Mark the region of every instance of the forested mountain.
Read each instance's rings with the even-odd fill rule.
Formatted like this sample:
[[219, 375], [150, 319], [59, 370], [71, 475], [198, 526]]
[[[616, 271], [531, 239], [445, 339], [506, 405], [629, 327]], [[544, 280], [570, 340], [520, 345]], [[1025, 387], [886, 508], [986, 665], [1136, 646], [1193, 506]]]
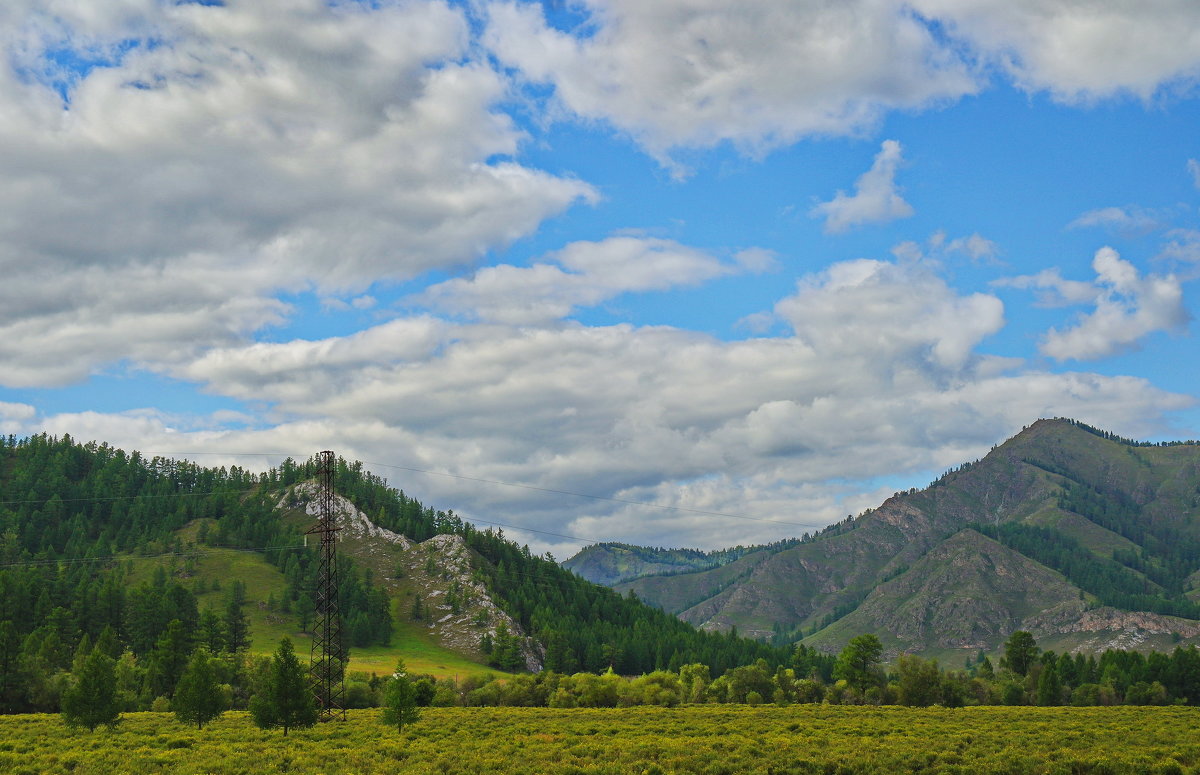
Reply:
[[1170, 648], [1175, 641], [1200, 642], [1200, 447], [1194, 442], [1148, 444], [1121, 438], [1072, 420], [1040, 420], [978, 461], [957, 467], [924, 489], [898, 493], [878, 507], [787, 548], [751, 547], [731, 563], [681, 574], [643, 576], [614, 585], [706, 629], [730, 629], [786, 643], [799, 639], [826, 650], [839, 650], [853, 635], [876, 632], [891, 652], [910, 651], [940, 655], [955, 651], [994, 650], [1011, 631], [1025, 628], [1056, 648], [1082, 648], [1099, 652], [1108, 647]]
[[734, 547], [712, 551], [703, 551], [692, 549], [670, 549], [658, 547], [645, 547], [615, 542], [607, 542], [588, 546], [562, 563], [563, 567], [590, 581], [600, 584], [611, 585], [645, 576], [671, 575], [723, 566], [736, 561], [744, 555], [769, 550], [781, 550], [795, 545], [800, 539], [789, 539], [766, 546]]
[[[152, 699], [173, 687], [189, 651], [201, 642], [215, 652], [244, 650], [251, 644], [250, 614], [277, 635], [304, 637], [316, 569], [315, 550], [304, 548], [302, 533], [309, 520], [293, 501], [299, 487], [316, 475], [315, 461], [288, 461], [260, 475], [238, 468], [205, 468], [188, 462], [146, 457], [99, 444], [41, 435], [28, 438], [0, 437], [0, 710], [52, 707], [57, 690], [53, 680], [99, 642], [114, 659], [126, 654], [144, 675], [142, 690]], [[455, 546], [468, 583], [478, 584], [517, 631], [488, 632], [486, 653], [477, 655], [507, 669], [524, 668], [517, 639], [537, 654], [538, 663], [561, 671], [614, 669], [631, 674], [696, 662], [709, 665], [715, 673], [762, 658], [779, 665], [791, 659], [790, 649], [698, 630], [672, 616], [608, 589], [585, 581], [494, 531], [479, 531], [450, 512], [423, 506], [354, 463], [338, 460], [336, 490], [374, 532], [384, 528], [428, 548], [427, 556], [406, 559], [408, 573], [455, 582], [443, 559]], [[348, 647], [369, 647], [389, 643], [399, 619], [427, 623], [429, 604], [400, 605], [393, 592], [403, 583], [400, 560], [381, 567], [379, 547], [369, 537], [345, 543], [339, 593]], [[207, 576], [196, 569], [219, 548], [227, 557], [237, 549], [270, 562], [227, 565], [225, 577]], [[265, 573], [278, 580], [279, 590], [248, 613], [245, 584], [261, 583]], [[442, 599], [435, 607], [453, 609], [463, 601]], [[238, 579], [239, 571], [254, 571], [255, 579]]]

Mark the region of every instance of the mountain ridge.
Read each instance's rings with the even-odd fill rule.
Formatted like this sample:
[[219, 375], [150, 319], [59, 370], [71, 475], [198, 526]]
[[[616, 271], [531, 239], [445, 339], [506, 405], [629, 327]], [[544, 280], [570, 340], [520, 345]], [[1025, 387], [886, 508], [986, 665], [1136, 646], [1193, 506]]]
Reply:
[[[1069, 419], [1040, 419], [978, 460], [955, 467], [924, 488], [901, 491], [849, 521], [776, 552], [750, 546], [735, 564], [672, 576], [645, 576], [613, 585], [704, 629], [729, 630], [782, 642], [800, 641], [827, 650], [837, 650], [856, 634], [875, 631], [896, 651], [936, 654], [975, 648], [994, 651], [1012, 629], [1028, 627], [1068, 647], [1084, 647], [1084, 641], [1113, 642], [1123, 632], [1144, 631], [1124, 640], [1153, 645], [1165, 638], [1193, 640], [1200, 594], [1200, 446], [1195, 442], [1144, 443], [1132, 441]], [[980, 575], [986, 565], [1023, 568], [1025, 599], [1006, 598]], [[971, 610], [983, 629], [959, 632], [963, 611], [927, 616], [960, 594], [952, 581], [973, 593]], [[955, 567], [946, 553], [955, 548], [972, 559]], [[1099, 609], [1138, 614], [1143, 618], [1094, 614]], [[1095, 635], [1107, 626], [1112, 637]], [[731, 578], [739, 562], [742, 575]]]

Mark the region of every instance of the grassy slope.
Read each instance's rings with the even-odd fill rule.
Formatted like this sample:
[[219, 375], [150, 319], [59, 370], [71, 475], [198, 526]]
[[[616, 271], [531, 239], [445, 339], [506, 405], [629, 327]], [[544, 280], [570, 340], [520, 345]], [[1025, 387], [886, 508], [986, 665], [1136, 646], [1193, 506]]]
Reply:
[[[285, 579], [278, 569], [258, 553], [199, 547], [203, 554], [190, 563], [183, 559], [135, 560], [130, 580], [133, 585], [152, 579], [156, 565], [160, 565], [189, 587], [199, 578], [207, 590], [196, 595], [200, 609], [211, 606], [221, 613], [226, 587], [235, 579], [245, 582], [247, 594], [246, 612], [250, 623], [251, 653], [270, 654], [276, 649], [281, 638], [291, 637], [301, 657], [311, 651], [311, 636], [299, 630], [295, 614], [267, 611], [267, 602], [270, 595], [280, 600], [285, 587]], [[390, 645], [351, 649], [349, 671], [381, 674], [392, 672], [398, 658], [403, 658], [410, 671], [444, 677], [461, 677], [499, 672], [437, 644], [424, 627], [408, 620], [405, 605], [393, 605], [396, 615], [396, 630]], [[195, 541], [198, 524], [194, 522], [177, 532], [186, 545]], [[219, 580], [221, 589], [211, 590], [213, 580]]]

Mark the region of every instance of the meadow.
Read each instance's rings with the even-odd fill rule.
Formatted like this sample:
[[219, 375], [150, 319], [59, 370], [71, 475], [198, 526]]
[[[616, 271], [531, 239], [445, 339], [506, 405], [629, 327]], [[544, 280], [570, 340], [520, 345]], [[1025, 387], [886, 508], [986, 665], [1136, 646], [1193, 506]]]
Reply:
[[254, 728], [245, 712], [230, 712], [202, 731], [179, 724], [171, 714], [131, 713], [114, 730], [72, 731], [55, 715], [0, 716], [0, 772], [27, 775], [46, 773], [217, 773], [496, 773], [600, 775], [691, 773], [706, 775], [813, 773], [994, 773], [1064, 775], [1084, 773], [1200, 773], [1200, 709], [1185, 707], [1036, 708], [976, 707], [958, 709], [805, 705], [783, 707], [694, 705], [675, 708], [643, 707], [612, 709], [479, 708], [427, 708], [419, 722], [402, 733], [378, 723], [378, 710], [351, 711], [347, 722], [332, 722], [288, 734]]

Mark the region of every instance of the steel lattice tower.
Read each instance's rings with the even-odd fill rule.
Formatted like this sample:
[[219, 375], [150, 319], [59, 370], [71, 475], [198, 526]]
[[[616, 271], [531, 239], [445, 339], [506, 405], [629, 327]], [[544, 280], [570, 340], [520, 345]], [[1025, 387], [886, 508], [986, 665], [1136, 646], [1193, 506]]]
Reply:
[[319, 535], [321, 541], [316, 592], [315, 597], [316, 611], [310, 663], [310, 684], [318, 706], [320, 720], [345, 719], [344, 694], [344, 675], [347, 657], [342, 637], [342, 624], [338, 601], [338, 577], [336, 559], [336, 534], [339, 529], [335, 523], [333, 486], [336, 458], [332, 451], [323, 451], [318, 454], [318, 521], [305, 535]]

